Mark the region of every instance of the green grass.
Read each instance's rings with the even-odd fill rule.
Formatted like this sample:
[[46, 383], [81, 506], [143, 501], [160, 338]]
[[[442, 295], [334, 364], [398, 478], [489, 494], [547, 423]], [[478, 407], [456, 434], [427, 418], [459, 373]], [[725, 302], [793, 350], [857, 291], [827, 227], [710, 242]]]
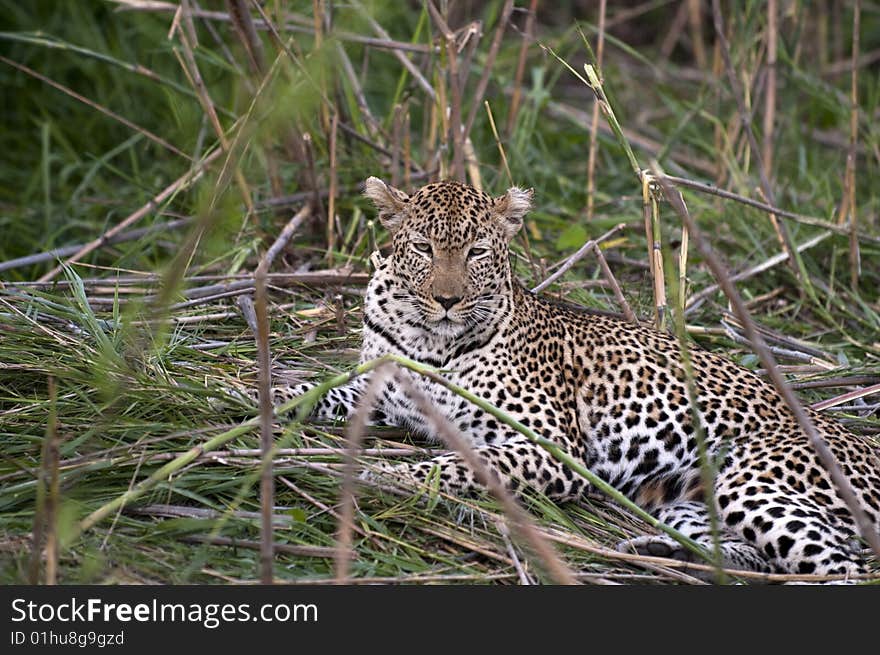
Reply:
[[[4, 125], [0, 141], [0, 582], [29, 581], [35, 516], [45, 498], [40, 473], [47, 439], [57, 432], [59, 491], [54, 533], [59, 538], [59, 582], [250, 582], [258, 578], [259, 429], [248, 430], [154, 484], [139, 499], [81, 533], [79, 522], [187, 451], [241, 425], [243, 408], [218, 411], [210, 398], [225, 389], [256, 385], [256, 347], [233, 296], [198, 299], [187, 291], [249, 274], [290, 217], [310, 199], [313, 174], [322, 190], [330, 188], [330, 136], [320, 114], [338, 112], [335, 265], [366, 273], [373, 245], [388, 243], [359, 187], [368, 175], [404, 179], [389, 157], [351, 133], [395, 149], [395, 106], [408, 107], [412, 161], [423, 169], [453, 161], [442, 134], [431, 140], [431, 108], [422, 90], [389, 51], [326, 35], [320, 48], [310, 33], [280, 27], [283, 49], [261, 31], [267, 79], [250, 71], [245, 49], [228, 22], [211, 22], [223, 46], [198, 19], [195, 60], [233, 154], [215, 161], [204, 176], [146, 213], [133, 228], [157, 227], [138, 239], [102, 246], [43, 286], [30, 284], [59, 264], [57, 259], [3, 270], [3, 261], [93, 240], [133, 213], [218, 146], [218, 136], [173, 50], [182, 53], [179, 35], [169, 40], [170, 13], [122, 11], [106, 0], [72, 3], [0, 1], [0, 54], [140, 126], [135, 130], [13, 66], [0, 62]], [[585, 220], [591, 91], [536, 43], [529, 47], [520, 109], [510, 131], [506, 127], [521, 37], [509, 28], [491, 72], [487, 94], [515, 184], [536, 188], [535, 207], [527, 222], [528, 243], [516, 240], [516, 271], [532, 287], [584, 241], [623, 221], [628, 227], [605, 246], [606, 256], [636, 314], [651, 321], [654, 301], [643, 226], [641, 186], [617, 140], [600, 117], [595, 219]], [[844, 393], [841, 376], [880, 381], [880, 243], [876, 112], [880, 98], [875, 67], [859, 68], [859, 149], [855, 193], [862, 277], [852, 287], [849, 238], [837, 232], [800, 255], [801, 281], [784, 263], [737, 284], [759, 323], [781, 338], [778, 347], [812, 353], [813, 361], [780, 357], [794, 383], [827, 378], [830, 386], [799, 390], [806, 403]], [[654, 159], [670, 174], [719, 184], [732, 192], [757, 199], [758, 176], [726, 82], [695, 66], [687, 32], [668, 57], [658, 51], [674, 10], [663, 6], [614, 27], [606, 44], [602, 86], [642, 169]], [[523, 544], [499, 531], [500, 506], [492, 499], [419, 499], [366, 489], [357, 503], [353, 576], [358, 579], [518, 583], [522, 575], [548, 579]], [[849, 74], [829, 75], [822, 69], [849, 55], [851, 10], [841, 12], [840, 47], [816, 39], [823, 18], [799, 6], [780, 33], [772, 187], [780, 208], [833, 223], [843, 195], [849, 123]], [[275, 575], [281, 581], [325, 581], [332, 578], [342, 458], [326, 449], [344, 447], [343, 428], [291, 422], [275, 429], [287, 449], [324, 449], [280, 455], [276, 463], [277, 544]], [[351, 368], [357, 361], [362, 283], [309, 285], [276, 278], [271, 281], [271, 350], [280, 375], [317, 381]], [[563, 507], [531, 495], [524, 503], [540, 527], [571, 538], [558, 548], [567, 564], [587, 581], [680, 582], [688, 578], [596, 551], [648, 529], [638, 518], [604, 499]], [[686, 204], [732, 271], [744, 270], [777, 254], [780, 248], [767, 214], [733, 201], [685, 190]], [[760, 69], [765, 27], [764, 3], [749, 3], [729, 17], [734, 65], [747, 84], [759, 143], [765, 89]], [[720, 328], [727, 302], [719, 291], [684, 316], [698, 344], [756, 368], [751, 350]], [[325, 198], [271, 270], [276, 273], [329, 268]], [[594, 258], [588, 255], [547, 292], [602, 310], [619, 311]], [[569, 16], [538, 14], [537, 39], [580, 73], [591, 58]], [[479, 110], [471, 136], [484, 189], [499, 194], [509, 185], [486, 114]], [[374, 3], [366, 9], [396, 40], [428, 46], [432, 29], [426, 13]], [[484, 34], [474, 52], [462, 109], [468, 114], [502, 4], [499, 0], [451, 18], [453, 29], [480, 17]], [[667, 265], [677, 261], [682, 226], [670, 206], [661, 203], [659, 228]], [[335, 33], [374, 36], [364, 16], [348, 4], [333, 7]], [[371, 430], [369, 448], [432, 448], [396, 430]], [[877, 437], [880, 416], [875, 410], [838, 412], [853, 430]], [[880, 48], [880, 13], [864, 7], [860, 51]], [[346, 51], [381, 134], [372, 133], [336, 47]], [[714, 282], [692, 248], [687, 273], [689, 296]], [[448, 63], [446, 56], [412, 57], [437, 90]], [[814, 238], [824, 228], [785, 219], [795, 245]], [[312, 2], [265, 2], [275, 23], [277, 6], [310, 18]], [[595, 15], [577, 16], [595, 51]], [[296, 134], [310, 135], [311, 155], [296, 151]], [[183, 216], [194, 220], [174, 230], [161, 227]], [[711, 55], [711, 15], [702, 24]], [[147, 131], [174, 146], [185, 158], [151, 139]], [[670, 291], [679, 276], [673, 266], [665, 277]]]

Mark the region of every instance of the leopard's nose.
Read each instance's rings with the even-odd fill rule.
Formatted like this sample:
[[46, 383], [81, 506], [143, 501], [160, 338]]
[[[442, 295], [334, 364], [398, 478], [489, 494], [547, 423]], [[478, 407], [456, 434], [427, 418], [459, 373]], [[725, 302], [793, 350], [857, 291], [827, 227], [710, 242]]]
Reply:
[[448, 310], [461, 301], [461, 297], [451, 297], [435, 295], [434, 300], [440, 304], [444, 309]]

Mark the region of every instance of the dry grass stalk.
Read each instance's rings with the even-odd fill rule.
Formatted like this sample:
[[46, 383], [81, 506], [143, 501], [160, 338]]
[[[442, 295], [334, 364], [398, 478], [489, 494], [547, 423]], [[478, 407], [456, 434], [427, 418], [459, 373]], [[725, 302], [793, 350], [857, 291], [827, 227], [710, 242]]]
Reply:
[[701, 70], [705, 70], [707, 66], [707, 57], [704, 44], [704, 40], [702, 26], [702, 0], [687, 0], [688, 18], [691, 34], [692, 49], [697, 66]]
[[253, 73], [257, 75], [263, 75], [265, 71], [265, 63], [262, 43], [257, 34], [246, 0], [227, 0], [227, 5], [233, 26], [247, 54], [250, 67]]
[[778, 32], [778, 13], [777, 0], [768, 0], [767, 5], [767, 73], [765, 99], [765, 108], [763, 118], [763, 161], [765, 174], [769, 180], [772, 175], [773, 153], [773, 138], [775, 119], [777, 84], [777, 54]]
[[850, 482], [844, 475], [830, 450], [803, 407], [794, 394], [780, 371], [774, 358], [760, 332], [757, 328], [736, 288], [708, 242], [699, 230], [686, 208], [680, 201], [670, 182], [660, 175], [654, 179], [660, 184], [667, 199], [685, 223], [698, 250], [704, 258], [729, 301], [736, 315], [741, 322], [746, 336], [767, 372], [768, 377], [793, 415], [802, 431], [806, 436], [822, 464], [827, 470], [840, 497], [849, 509], [860, 534], [875, 552], [880, 556], [880, 535], [875, 530], [865, 512], [861, 507]]
[[521, 101], [522, 93], [522, 84], [525, 72], [528, 48], [533, 40], [536, 11], [538, 0], [530, 0], [529, 8], [524, 29], [522, 33], [523, 36], [519, 51], [510, 104], [507, 115], [506, 134], [510, 136], [513, 132]]
[[[39, 264], [72, 255], [82, 248], [84, 244], [71, 245], [0, 262], [0, 272], [11, 269]], [[162, 224], [157, 224], [147, 227], [119, 233], [112, 237], [107, 239], [106, 244], [111, 245], [139, 239], [159, 232], [172, 231], [192, 224], [193, 218], [182, 218]], [[16, 284], [35, 285], [35, 282], [17, 282]]]
[[[730, 276], [731, 282], [738, 282], [753, 277], [770, 269], [787, 260], [787, 253], [779, 253], [761, 263], [736, 274]], [[689, 297], [685, 305], [686, 313], [695, 310], [702, 302], [720, 289], [719, 285], [715, 283]], [[796, 251], [800, 253], [817, 245], [832, 235], [831, 231], [825, 231], [796, 247]]]
[[306, 204], [288, 223], [275, 241], [262, 258], [254, 274], [255, 294], [255, 309], [257, 328], [258, 368], [258, 390], [262, 462], [260, 487], [261, 497], [261, 529], [260, 576], [262, 584], [272, 584], [273, 578], [274, 548], [272, 518], [274, 511], [274, 478], [272, 462], [274, 411], [271, 390], [271, 359], [269, 345], [269, 331], [267, 277], [268, 270], [273, 261], [302, 223], [311, 214], [311, 207]]
[[349, 582], [351, 561], [353, 557], [352, 534], [354, 530], [355, 480], [358, 464], [356, 456], [362, 442], [369, 418], [380, 390], [384, 385], [391, 372], [391, 364], [380, 364], [374, 371], [353, 415], [349, 420], [346, 430], [346, 446], [344, 460], [343, 479], [340, 492], [340, 502], [338, 512], [338, 526], [334, 549], [335, 573], [336, 584], [345, 584]]
[[33, 521], [31, 545], [31, 555], [28, 568], [28, 579], [30, 584], [39, 584], [41, 563], [45, 560], [44, 584], [56, 585], [58, 565], [58, 513], [60, 501], [59, 462], [59, 440], [56, 405], [57, 399], [57, 387], [55, 377], [50, 375], [47, 380], [50, 410], [43, 442], [39, 468], [35, 472], [37, 479], [37, 490], [36, 509]]
[[681, 38], [686, 24], [688, 20], [689, 0], [681, 0], [675, 15], [670, 22], [665, 35], [660, 45], [659, 52], [661, 57], [665, 59], [669, 59], [675, 47]]
[[378, 139], [381, 135], [381, 128], [379, 123], [374, 116], [368, 104], [361, 85], [350, 59], [341, 42], [337, 41], [336, 46], [337, 57], [342, 67], [342, 71], [350, 86], [361, 116], [364, 120], [369, 136], [373, 139]]
[[[176, 30], [180, 47], [174, 46], [172, 49], [195, 92], [204, 111], [208, 117], [212, 127], [224, 152], [229, 154], [231, 145], [219, 120], [216, 109], [201, 75], [193, 51], [193, 45], [187, 30]], [[240, 169], [236, 167], [234, 173], [236, 183], [240, 190], [249, 216], [254, 210], [251, 192]], [[189, 4], [181, 4], [181, 10], [184, 15], [189, 14]]]
[[853, 12], [852, 62], [850, 104], [850, 123], [849, 146], [846, 163], [846, 178], [845, 193], [849, 212], [850, 282], [853, 289], [857, 289], [861, 272], [860, 248], [857, 234], [858, 216], [856, 204], [856, 159], [858, 139], [858, 75], [859, 65], [861, 0], [855, 0]]
[[812, 404], [810, 407], [815, 410], [820, 411], [841, 405], [871, 395], [880, 394], [880, 383], [850, 392]]
[[331, 119], [329, 145], [329, 175], [330, 179], [327, 215], [326, 237], [327, 241], [326, 258], [328, 265], [332, 266], [334, 261], [334, 254], [336, 247], [336, 199], [338, 191], [338, 179], [337, 138], [339, 122], [339, 113], [334, 112]]
[[[792, 246], [791, 254], [789, 254], [789, 250], [790, 244], [786, 241], [787, 233], [784, 229], [784, 225], [780, 221], [774, 212], [769, 212], [769, 217], [775, 234], [782, 250], [790, 262], [794, 255], [794, 250]], [[759, 187], [757, 187], [756, 192], [765, 203], [769, 202], [763, 190]]]
[[[587, 203], [586, 212], [588, 220], [593, 219], [595, 199], [595, 171], [598, 143], [599, 114], [600, 109], [598, 100], [594, 100], [591, 118], [587, 170]], [[599, 9], [597, 46], [596, 51], [596, 66], [600, 82], [603, 82], [601, 73], [604, 53], [605, 31], [607, 0], [600, 0]]]
[[564, 274], [590, 251], [596, 246], [625, 227], [624, 222], [617, 225], [596, 239], [589, 240], [582, 245], [577, 251], [568, 257], [556, 271], [531, 290], [534, 293], [538, 293], [546, 288]]
[[488, 101], [484, 101], [484, 106], [486, 110], [490, 125], [502, 162], [503, 167], [509, 184], [513, 186], [514, 183], [506, 155], [505, 150], [501, 141], [499, 135], [491, 108]]

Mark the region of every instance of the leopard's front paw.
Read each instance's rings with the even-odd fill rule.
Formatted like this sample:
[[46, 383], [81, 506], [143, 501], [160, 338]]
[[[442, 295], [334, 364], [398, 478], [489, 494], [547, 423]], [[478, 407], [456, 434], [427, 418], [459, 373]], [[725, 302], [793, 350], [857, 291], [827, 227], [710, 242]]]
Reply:
[[384, 462], [372, 463], [369, 467], [364, 469], [359, 476], [360, 480], [365, 482], [382, 486], [389, 485], [410, 488], [418, 487], [420, 482], [424, 482], [424, 477], [420, 477], [414, 472], [413, 467], [409, 464], [401, 464], [395, 465]]

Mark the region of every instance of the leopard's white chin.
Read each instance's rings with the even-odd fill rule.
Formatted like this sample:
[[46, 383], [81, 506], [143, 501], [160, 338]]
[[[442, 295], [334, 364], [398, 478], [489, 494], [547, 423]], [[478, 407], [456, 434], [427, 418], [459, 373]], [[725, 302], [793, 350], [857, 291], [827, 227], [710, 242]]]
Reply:
[[429, 331], [437, 335], [447, 337], [452, 337], [457, 336], [466, 330], [467, 324], [459, 317], [454, 317], [447, 315], [439, 318], [429, 317], [425, 322], [425, 328]]

